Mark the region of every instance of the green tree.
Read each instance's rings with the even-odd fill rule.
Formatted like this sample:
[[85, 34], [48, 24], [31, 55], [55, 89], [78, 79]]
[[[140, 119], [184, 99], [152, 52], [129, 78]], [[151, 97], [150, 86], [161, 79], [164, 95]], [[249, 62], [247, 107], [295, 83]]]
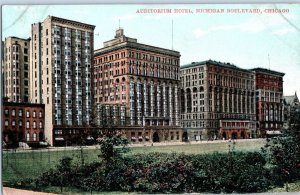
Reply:
[[114, 158], [119, 157], [121, 153], [127, 152], [128, 150], [127, 146], [129, 142], [128, 142], [127, 138], [122, 135], [122, 132], [113, 130], [107, 130], [104, 135], [99, 141], [101, 154], [98, 156], [101, 157], [104, 162], [109, 162]]
[[274, 184], [281, 184], [299, 179], [300, 179], [300, 133], [299, 135], [300, 129], [300, 109], [295, 109], [291, 114], [289, 122], [289, 129], [280, 136], [272, 138], [267, 140], [268, 141], [266, 145], [263, 149], [263, 151], [266, 155], [269, 162], [269, 167], [274, 179]]

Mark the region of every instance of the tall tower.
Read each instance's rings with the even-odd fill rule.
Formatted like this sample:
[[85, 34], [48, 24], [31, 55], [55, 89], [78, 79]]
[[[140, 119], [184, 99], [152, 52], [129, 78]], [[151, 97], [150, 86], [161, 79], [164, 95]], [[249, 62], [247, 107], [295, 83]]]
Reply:
[[4, 57], [3, 72], [4, 80], [3, 78], [4, 84], [4, 91], [5, 97], [9, 97], [8, 101], [13, 102], [28, 102], [29, 100], [29, 52], [30, 38], [26, 39], [15, 37], [9, 37], [5, 39], [4, 48]]
[[92, 76], [93, 34], [95, 26], [52, 16], [48, 16], [42, 23], [38, 23], [32, 24], [31, 65], [31, 81], [32, 86], [31, 95], [31, 101], [45, 104], [45, 135], [49, 142], [54, 145], [65, 144], [67, 138], [66, 135], [78, 134], [79, 130], [90, 125], [91, 119], [93, 101], [92, 86]]

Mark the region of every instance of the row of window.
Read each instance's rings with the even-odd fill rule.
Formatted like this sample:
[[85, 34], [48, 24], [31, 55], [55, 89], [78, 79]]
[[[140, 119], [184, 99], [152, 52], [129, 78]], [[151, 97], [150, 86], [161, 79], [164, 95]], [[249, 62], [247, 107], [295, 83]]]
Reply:
[[[156, 62], [160, 63], [161, 62], [165, 64], [170, 64], [179, 65], [179, 61], [178, 59], [174, 59], [161, 57], [151, 55], [135, 52], [129, 52], [127, 56], [126, 57], [133, 58], [135, 58], [139, 60], [145, 60], [149, 61]], [[94, 62], [95, 64], [99, 64], [105, 62], [116, 60], [118, 60], [120, 57], [121, 56], [121, 58], [125, 58], [125, 53], [126, 52], [121, 52], [121, 55], [119, 53], [112, 55], [106, 56], [99, 58], [97, 58]]]
[[[37, 122], [35, 121], [33, 121], [32, 126], [32, 128], [36, 129], [37, 127]], [[15, 127], [16, 126], [16, 122], [17, 121], [13, 120], [11, 122], [12, 127]], [[4, 124], [6, 128], [7, 126], [8, 128], [9, 123], [8, 119], [7, 121], [6, 119]], [[41, 120], [39, 123], [39, 127], [40, 129], [43, 128], [43, 123]], [[20, 128], [21, 127], [23, 126], [23, 121], [20, 120], [18, 124]], [[26, 124], [26, 128], [30, 128], [30, 121], [27, 121]]]
[[[23, 116], [23, 109], [19, 109], [18, 112], [18, 116], [21, 117]], [[16, 109], [12, 109], [11, 112], [11, 116], [16, 116]], [[37, 117], [37, 111], [33, 111], [32, 113], [32, 117], [35, 118]], [[5, 109], [4, 112], [4, 113], [7, 117], [9, 114], [9, 109]], [[43, 115], [42, 111], [39, 111], [38, 113], [38, 117], [41, 118], [43, 117]], [[26, 111], [26, 117], [29, 118], [30, 116], [30, 111]]]

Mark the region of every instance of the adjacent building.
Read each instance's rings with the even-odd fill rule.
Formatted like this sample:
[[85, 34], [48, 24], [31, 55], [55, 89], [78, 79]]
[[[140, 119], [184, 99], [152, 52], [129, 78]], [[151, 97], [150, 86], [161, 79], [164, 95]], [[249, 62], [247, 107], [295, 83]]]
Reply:
[[251, 138], [255, 137], [255, 78], [255, 74], [251, 71], [243, 69], [231, 64], [209, 60], [201, 62], [193, 62], [187, 65], [181, 66], [180, 106], [181, 116], [181, 126], [185, 132], [184, 136], [186, 140], [219, 139], [224, 139]]
[[181, 140], [181, 134], [179, 114], [179, 73], [180, 53], [176, 51], [148, 45], [137, 42], [137, 39], [128, 37], [124, 35], [124, 30], [120, 28], [116, 32], [115, 38], [109, 41], [104, 42], [104, 47], [94, 51], [94, 100], [97, 104], [97, 123], [103, 128], [108, 128], [112, 127], [122, 130], [132, 142], [137, 142], [152, 141], [156, 142], [169, 140], [176, 141]]
[[18, 142], [25, 142], [29, 144], [35, 144], [45, 140], [44, 136], [45, 106], [44, 104], [19, 103], [11, 102], [3, 102], [2, 109], [2, 134], [3, 138], [2, 139], [6, 145], [11, 146], [18, 146]]
[[2, 69], [3, 73], [3, 97], [8, 98], [8, 101], [15, 102], [29, 102], [29, 84], [30, 80], [29, 76], [30, 46], [30, 38], [26, 39], [15, 37], [6, 37], [4, 44], [4, 54], [3, 52], [4, 60]]
[[283, 124], [284, 120], [283, 113], [283, 79], [284, 73], [262, 68], [250, 69], [255, 73], [256, 83], [256, 111], [257, 129], [257, 133], [259, 137], [265, 137], [270, 136], [277, 135], [282, 133]]
[[290, 96], [283, 96], [284, 100], [284, 129], [288, 129], [289, 127], [289, 120], [291, 116], [291, 114], [295, 112], [298, 109], [300, 109], [300, 104], [298, 96], [297, 98], [297, 94], [295, 91], [295, 94]]
[[56, 17], [52, 16], [48, 16], [43, 22], [32, 24], [32, 39], [30, 47], [31, 53], [30, 62], [31, 94], [30, 98], [31, 102], [45, 104], [45, 112], [46, 116], [45, 127], [45, 135], [49, 143], [56, 145], [67, 142], [69, 137], [79, 134], [91, 125], [92, 119], [93, 94], [92, 79], [93, 68], [92, 64], [93, 54], [93, 45], [94, 41], [93, 34], [95, 26], [79, 22]]

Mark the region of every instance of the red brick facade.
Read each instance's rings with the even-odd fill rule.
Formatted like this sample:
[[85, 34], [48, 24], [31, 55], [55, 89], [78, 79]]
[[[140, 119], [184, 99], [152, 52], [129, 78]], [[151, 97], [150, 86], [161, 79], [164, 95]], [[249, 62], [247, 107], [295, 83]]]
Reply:
[[44, 121], [45, 117], [44, 112], [44, 105], [40, 104], [20, 103], [4, 102], [2, 108], [2, 131], [3, 141], [8, 144], [15, 144], [19, 142], [24, 142], [31, 143], [35, 142], [44, 141]]
[[269, 135], [278, 134], [282, 128], [284, 119], [283, 118], [283, 79], [284, 73], [274, 71], [261, 68], [257, 68], [252, 70], [256, 73], [256, 108], [258, 137], [265, 137]]

